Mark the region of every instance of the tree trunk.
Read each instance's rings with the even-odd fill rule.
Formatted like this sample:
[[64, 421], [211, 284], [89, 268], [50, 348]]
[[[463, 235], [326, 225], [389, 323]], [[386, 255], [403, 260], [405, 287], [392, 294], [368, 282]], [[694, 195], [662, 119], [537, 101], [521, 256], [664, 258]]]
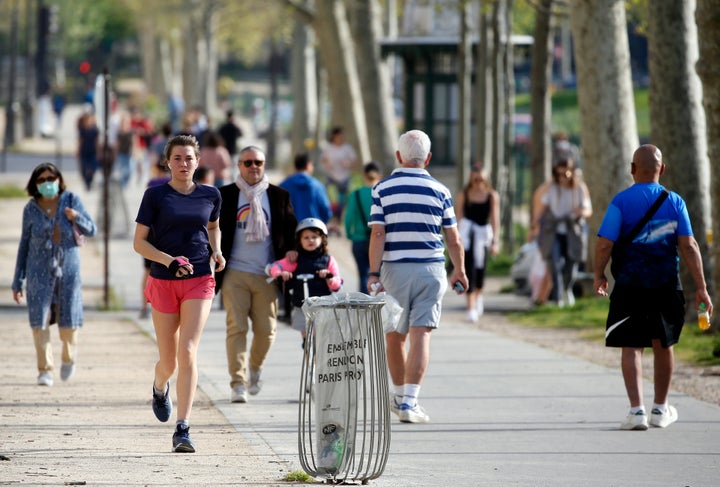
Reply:
[[[317, 67], [314, 45], [315, 37], [311, 28], [303, 22], [297, 21], [294, 28], [291, 50], [291, 83], [294, 102], [291, 138], [291, 150], [293, 155], [300, 152], [309, 151], [317, 145], [315, 138], [318, 120], [318, 100]], [[317, 159], [314, 154], [312, 158]], [[306, 140], [311, 142], [306, 144]]]
[[200, 75], [202, 64], [202, 55], [198, 49], [200, 41], [200, 29], [196, 5], [198, 0], [185, 0], [185, 5], [186, 15], [185, 20], [186, 24], [183, 28], [182, 41], [184, 54], [182, 67], [183, 89], [183, 97], [186, 102], [187, 107], [199, 106], [202, 102], [198, 95], [200, 91]]
[[471, 28], [470, 22], [471, 18], [469, 2], [465, 2], [460, 5], [460, 42], [458, 52], [458, 82], [459, 92], [457, 153], [459, 158], [456, 162], [457, 185], [458, 189], [462, 189], [468, 181], [469, 171], [471, 163], [470, 159], [471, 155], [470, 147], [471, 105], [472, 96], [471, 91], [472, 55]]
[[[716, 238], [720, 238], [720, 62], [720, 28], [720, 6], [716, 0], [697, 0], [697, 8], [695, 14], [695, 19], [697, 23], [699, 40], [699, 60], [696, 67], [699, 76], [702, 81], [703, 97], [707, 127], [708, 155], [711, 165], [710, 172], [714, 177], [710, 178], [711, 212], [713, 216], [712, 233]], [[720, 286], [715, 285], [720, 281], [720, 245], [710, 245], [712, 256], [713, 267], [712, 278], [707, 274], [705, 279], [709, 282], [714, 303], [720, 303]], [[719, 313], [714, 313], [713, 323], [717, 328]]]
[[220, 5], [218, 0], [205, 0], [202, 4], [202, 20], [201, 24], [202, 34], [200, 51], [204, 59], [201, 74], [201, 89], [199, 97], [208, 117], [210, 120], [220, 118], [217, 101], [218, 97], [217, 93], [218, 77], [218, 50], [216, 33], [218, 26], [219, 13]]
[[491, 160], [493, 180], [493, 186], [499, 191], [502, 206], [507, 204], [506, 193], [507, 174], [502, 167], [502, 162], [504, 158], [503, 131], [504, 125], [502, 109], [503, 105], [503, 84], [502, 79], [504, 74], [502, 60], [503, 56], [502, 25], [502, 12], [504, 8], [503, 0], [498, 0], [493, 6], [492, 18], [493, 44], [491, 59], [492, 85], [492, 119]]
[[370, 158], [369, 144], [363, 107], [361, 89], [355, 59], [355, 54], [343, 0], [324, 0], [316, 3], [316, 12], [312, 21], [318, 40], [318, 44], [321, 54], [321, 60], [327, 72], [328, 89], [332, 107], [332, 125], [343, 126], [346, 136], [346, 140], [356, 148], [359, 160], [366, 161]]
[[[674, 0], [649, 0], [648, 31], [650, 83], [650, 114], [652, 143], [661, 149], [666, 167], [663, 183], [684, 197], [693, 222], [693, 229], [703, 257], [703, 265], [706, 276], [711, 274], [710, 251], [706, 237], [710, 220], [709, 191], [710, 177], [705, 126], [705, 118], [702, 105], [702, 89], [694, 67], [698, 57], [697, 31], [694, 18], [695, 0], [680, 2]], [[695, 313], [694, 306], [695, 284], [686, 265], [681, 265], [681, 276], [690, 315]]]
[[491, 159], [492, 118], [490, 109], [492, 97], [492, 63], [491, 58], [493, 39], [490, 27], [491, 23], [490, 8], [487, 4], [487, 0], [480, 0], [479, 28], [479, 42], [477, 51], [476, 76], [476, 87], [475, 91], [476, 99], [476, 123], [477, 159], [482, 162], [483, 166], [491, 180], [495, 181]]
[[[630, 61], [624, 4], [623, 0], [572, 0], [570, 10], [570, 21], [574, 39], [582, 145], [585, 178], [588, 185], [594, 210], [589, 222], [589, 234], [595, 235], [611, 199], [615, 193], [631, 185], [630, 164], [634, 150], [638, 147], [638, 137], [630, 68]], [[595, 239], [590, 239], [588, 268], [592, 268]]]
[[551, 158], [550, 127], [551, 123], [551, 96], [549, 88], [549, 83], [551, 75], [553, 42], [550, 33], [552, 0], [541, 0], [536, 8], [534, 40], [532, 51], [531, 80], [531, 115], [532, 119], [530, 149], [531, 186], [534, 190], [550, 178]]
[[510, 254], [514, 254], [514, 240], [513, 210], [516, 188], [516, 180], [514, 138], [515, 87], [512, 33], [512, 18], [513, 0], [506, 0], [503, 18], [503, 29], [505, 33], [503, 47], [503, 68], [504, 74], [503, 79], [504, 95], [503, 99], [504, 129], [503, 145], [505, 149], [503, 164], [506, 169], [507, 179], [505, 205], [501, 207], [502, 214], [503, 242], [504, 249]]
[[381, 57], [379, 43], [382, 36], [382, 24], [381, 9], [378, 0], [368, 0], [360, 2], [350, 2], [351, 7], [350, 16], [353, 20], [352, 25], [356, 62], [361, 88], [369, 141], [370, 157], [381, 164], [387, 173], [394, 166], [394, 157], [396, 141], [398, 136], [394, 121], [394, 112], [391, 82], [387, 64]]

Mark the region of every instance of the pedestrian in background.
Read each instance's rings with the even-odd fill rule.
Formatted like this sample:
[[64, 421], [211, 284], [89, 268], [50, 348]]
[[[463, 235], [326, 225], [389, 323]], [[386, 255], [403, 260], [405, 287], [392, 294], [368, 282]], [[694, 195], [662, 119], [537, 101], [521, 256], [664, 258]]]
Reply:
[[215, 177], [214, 172], [211, 168], [205, 167], [198, 167], [195, 172], [194, 177], [195, 182], [212, 186], [215, 186]]
[[[386, 291], [398, 301], [403, 310], [396, 330], [386, 334], [388, 367], [393, 384], [392, 412], [397, 414], [401, 422], [422, 423], [431, 419], [418, 402], [419, 391], [429, 363], [431, 332], [439, 326], [442, 300], [448, 285], [445, 267], [445, 248], [442, 230], [453, 267], [450, 282], [461, 293], [469, 287], [465, 273], [463, 245], [458, 230], [450, 191], [430, 175], [426, 168], [432, 158], [430, 138], [422, 131], [412, 130], [400, 136], [396, 157], [401, 167], [375, 185], [372, 191], [373, 203], [370, 220], [372, 231], [370, 243], [370, 270], [367, 290], [374, 292]], [[405, 349], [409, 337], [409, 347]]]
[[[222, 238], [221, 246], [223, 254], [229, 256], [227, 269], [217, 274], [218, 287], [222, 292], [223, 305], [226, 310], [226, 345], [231, 391], [231, 402], [244, 403], [248, 401], [248, 392], [253, 396], [261, 391], [261, 371], [270, 349], [275, 339], [278, 304], [278, 288], [274, 282], [267, 283], [265, 269], [268, 264], [294, 250], [294, 231], [297, 223], [287, 191], [270, 183], [265, 171], [265, 153], [257, 147], [249, 146], [240, 151], [238, 164], [239, 174], [235, 183], [220, 187], [223, 203], [220, 219]], [[253, 336], [248, 359], [247, 339], [251, 323]]]
[[468, 275], [469, 287], [466, 294], [467, 319], [474, 324], [484, 312], [483, 291], [486, 269], [489, 255], [497, 255], [499, 247], [498, 243], [500, 214], [500, 199], [498, 193], [494, 190], [481, 165], [476, 165], [471, 169], [470, 180], [462, 192], [458, 196], [456, 202], [456, 216], [459, 222], [458, 227], [463, 244], [465, 256], [465, 268]]
[[54, 365], [49, 325], [57, 323], [62, 344], [61, 380], [67, 381], [74, 375], [77, 355], [78, 333], [83, 324], [83, 312], [79, 241], [75, 236], [76, 232], [89, 237], [96, 235], [97, 228], [78, 195], [67, 190], [62, 174], [56, 166], [50, 163], [42, 163], [34, 169], [26, 186], [27, 192], [32, 198], [23, 209], [22, 229], [12, 286], [13, 298], [19, 305], [26, 291], [29, 321], [35, 344], [38, 371], [37, 384], [44, 386], [52, 386]]
[[587, 244], [586, 219], [592, 215], [592, 207], [588, 188], [583, 181], [577, 179], [574, 162], [570, 159], [560, 159], [553, 166], [553, 180], [540, 197], [540, 203], [533, 211], [532, 231], [538, 236], [539, 248], [546, 262], [553, 280], [553, 289], [559, 306], [574, 305], [573, 287], [577, 276], [579, 264], [586, 260]]
[[78, 120], [78, 141], [77, 156], [81, 175], [87, 191], [91, 189], [95, 173], [98, 169], [99, 153], [99, 129], [96, 123], [95, 117], [92, 113], [84, 112]]
[[[648, 425], [663, 428], [678, 420], [677, 409], [667, 403], [674, 363], [673, 345], [679, 341], [685, 318], [685, 302], [679, 276], [678, 249], [696, 285], [694, 305], [696, 310], [702, 302], [710, 314], [714, 310], [706, 287], [700, 251], [693, 234], [692, 227], [684, 200], [677, 194], [666, 190], [658, 181], [665, 170], [661, 152], [657, 147], [647, 144], [634, 151], [631, 172], [635, 184], [615, 196], [610, 203], [599, 230], [595, 254], [594, 287], [598, 295], [607, 296], [608, 281], [605, 276], [605, 269], [612, 255], [611, 272], [615, 282], [611, 295], [605, 335], [606, 347], [621, 347], [621, 368], [630, 405], [628, 415], [621, 425], [623, 430], [647, 430]], [[654, 358], [654, 397], [649, 422], [643, 398], [642, 354], [645, 347], [652, 347]]]
[[314, 163], [308, 153], [297, 153], [294, 159], [295, 172], [280, 183], [280, 187], [288, 191], [296, 218], [300, 221], [306, 218], [316, 218], [327, 224], [332, 216], [330, 201], [324, 185], [314, 177]]
[[237, 124], [233, 109], [226, 112], [226, 121], [218, 127], [217, 131], [222, 138], [224, 145], [233, 160], [238, 151], [238, 142], [243, 135], [241, 128]]
[[[357, 155], [353, 147], [345, 141], [344, 131], [342, 127], [336, 126], [331, 131], [329, 142], [326, 146], [321, 155], [321, 164], [326, 175], [328, 188], [333, 187], [337, 195], [337, 199], [333, 206], [333, 217], [338, 221], [334, 222], [339, 226], [347, 199], [351, 176], [354, 169], [357, 164]], [[333, 232], [333, 224], [329, 230]]]
[[381, 178], [380, 166], [375, 162], [371, 161], [364, 165], [363, 174], [364, 186], [355, 190], [349, 195], [344, 216], [345, 235], [352, 241], [352, 253], [358, 269], [359, 283], [359, 292], [367, 293], [367, 284], [369, 268], [369, 251], [370, 229], [369, 223], [372, 200], [371, 189]]
[[177, 419], [172, 441], [173, 452], [195, 453], [195, 446], [189, 435], [189, 421], [198, 378], [197, 363], [197, 351], [202, 332], [210, 311], [215, 288], [214, 272], [225, 267], [225, 260], [220, 251], [219, 221], [221, 200], [219, 192], [215, 187], [194, 183], [193, 174], [198, 165], [199, 146], [194, 136], [174, 136], [167, 144], [165, 156], [171, 175], [170, 182], [146, 189], [138, 211], [134, 243], [134, 250], [152, 262], [144, 294], [152, 307], [152, 316], [160, 360], [155, 365], [152, 398], [153, 412], [159, 421], [167, 422], [173, 412], [169, 381], [177, 369]]
[[214, 186], [220, 187], [230, 182], [231, 178], [230, 169], [232, 165], [232, 160], [230, 155], [224, 144], [221, 136], [217, 132], [209, 131], [204, 134], [200, 155], [200, 167], [212, 170], [214, 177]]

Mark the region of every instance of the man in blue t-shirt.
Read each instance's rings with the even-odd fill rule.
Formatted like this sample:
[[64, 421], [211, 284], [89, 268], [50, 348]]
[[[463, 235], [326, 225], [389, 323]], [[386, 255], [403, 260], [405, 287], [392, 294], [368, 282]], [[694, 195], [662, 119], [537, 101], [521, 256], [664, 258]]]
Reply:
[[[611, 202], [598, 232], [599, 239], [595, 250], [594, 287], [598, 295], [607, 296], [608, 283], [604, 273], [612, 253], [613, 261], [611, 271], [616, 283], [610, 296], [610, 306], [606, 326], [606, 346], [622, 348], [621, 366], [631, 410], [620, 428], [628, 430], [647, 430], [648, 418], [643, 404], [642, 375], [642, 355], [644, 347], [652, 347], [654, 356], [654, 402], [649, 421], [650, 425], [663, 428], [675, 422], [678, 417], [676, 409], [667, 403], [674, 361], [673, 345], [678, 342], [684, 321], [685, 305], [678, 272], [678, 249], [689, 269], [696, 286], [695, 304], [696, 309], [702, 302], [712, 314], [712, 304], [707, 291], [698, 244], [694, 238], [685, 202], [678, 194], [670, 192], [654, 213], [648, 211], [666, 190], [658, 182], [665, 169], [660, 150], [652, 145], [643, 145], [634, 152], [631, 168], [634, 185], [616, 195]], [[633, 233], [634, 227], [640, 223], [646, 213], [651, 213], [646, 224]]]

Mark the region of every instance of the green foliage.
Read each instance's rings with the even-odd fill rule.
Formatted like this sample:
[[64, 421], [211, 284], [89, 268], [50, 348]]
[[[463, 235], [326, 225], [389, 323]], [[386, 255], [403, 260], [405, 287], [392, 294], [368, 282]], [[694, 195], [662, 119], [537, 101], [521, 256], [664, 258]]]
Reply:
[[296, 482], [311, 483], [315, 483], [313, 477], [302, 471], [293, 471], [284, 476], [282, 480], [286, 482]]
[[136, 31], [134, 26], [132, 13], [123, 2], [115, 0], [55, 0], [46, 4], [58, 5], [60, 21], [60, 33], [59, 37], [63, 52], [68, 58], [83, 57], [90, 51], [104, 44], [108, 45], [134, 35]]
[[0, 186], [0, 198], [24, 198], [28, 196], [24, 189], [12, 184], [4, 184]]
[[[604, 344], [605, 325], [610, 300], [594, 297], [577, 299], [575, 306], [562, 308], [549, 304], [532, 308], [524, 312], [510, 313], [509, 318], [514, 322], [523, 325], [544, 328], [564, 328], [582, 331], [582, 338]], [[693, 321], [685, 324], [679, 343], [673, 347], [677, 357], [688, 364], [705, 366], [720, 365], [720, 344], [720, 335], [716, 332], [703, 332], [698, 329], [697, 323]]]
[[500, 255], [489, 257], [486, 271], [488, 276], [505, 276], [509, 275], [510, 269], [515, 258], [511, 255], [502, 253]]
[[[580, 117], [576, 90], [561, 90], [553, 92], [552, 97], [551, 133], [564, 132], [579, 137], [580, 127]], [[648, 89], [635, 89], [634, 94], [638, 133], [641, 138], [649, 138], [650, 134], [649, 106]], [[526, 93], [516, 95], [516, 112], [521, 113], [530, 113], [530, 95]]]
[[515, 322], [531, 326], [550, 328], [564, 328], [584, 330], [600, 329], [603, 333], [609, 305], [609, 300], [596, 298], [582, 298], [576, 300], [576, 305], [572, 307], [558, 307], [550, 304], [535, 307], [523, 312], [510, 314], [511, 319]]

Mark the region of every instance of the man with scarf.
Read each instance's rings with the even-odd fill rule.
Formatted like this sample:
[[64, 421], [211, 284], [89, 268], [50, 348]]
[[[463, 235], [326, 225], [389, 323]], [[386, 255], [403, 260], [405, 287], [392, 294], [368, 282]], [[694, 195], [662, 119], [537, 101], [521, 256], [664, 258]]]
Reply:
[[[227, 265], [225, 270], [216, 274], [216, 290], [222, 290], [223, 304], [226, 310], [226, 347], [231, 390], [231, 402], [247, 403], [248, 392], [252, 395], [259, 393], [261, 386], [260, 378], [262, 367], [275, 337], [278, 306], [278, 291], [276, 282], [267, 283], [265, 269], [267, 264], [284, 257], [295, 259], [294, 242], [294, 230], [297, 224], [288, 192], [277, 186], [270, 184], [265, 173], [265, 153], [257, 147], [249, 146], [240, 151], [238, 162], [239, 174], [235, 182], [220, 188], [223, 203], [220, 216], [221, 242], [222, 255], [227, 256]], [[251, 322], [253, 337], [248, 360], [247, 338]]]

